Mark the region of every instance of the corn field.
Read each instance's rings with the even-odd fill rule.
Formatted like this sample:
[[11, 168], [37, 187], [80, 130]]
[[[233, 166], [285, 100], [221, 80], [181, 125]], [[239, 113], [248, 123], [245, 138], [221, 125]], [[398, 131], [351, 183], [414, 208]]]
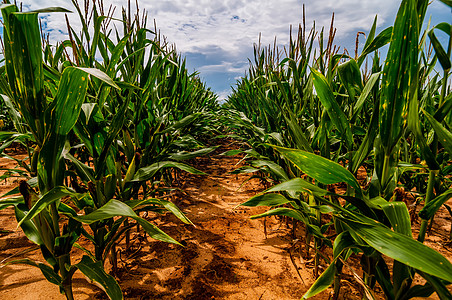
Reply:
[[[185, 246], [148, 219], [149, 215], [173, 214], [181, 225], [197, 226], [168, 196], [181, 176], [212, 176], [198, 169], [195, 159], [212, 154], [220, 146], [214, 143], [224, 138], [233, 139], [238, 148], [222, 153], [224, 157], [242, 155], [245, 164], [231, 173], [260, 179], [264, 189], [237, 207], [265, 207], [265, 212], [254, 215], [250, 219], [275, 218], [303, 230], [303, 234], [292, 238], [304, 249], [299, 255], [313, 259], [314, 282], [298, 297], [312, 298], [330, 288], [332, 299], [338, 299], [352, 257], [359, 257], [358, 263], [354, 262], [362, 299], [408, 299], [436, 295], [441, 299], [452, 299], [452, 265], [450, 259], [424, 244], [439, 210], [446, 207], [451, 219], [452, 177], [452, 97], [450, 81], [452, 42], [451, 20], [423, 28], [428, 0], [402, 0], [393, 27], [377, 28], [377, 17], [366, 36], [364, 48], [352, 55], [336, 46], [333, 19], [329, 30], [306, 27], [305, 22], [291, 32], [287, 47], [255, 45], [248, 71], [237, 82], [226, 102], [219, 105], [216, 94], [204, 84], [197, 73], [189, 73], [184, 60], [157, 30], [147, 24], [147, 15], [136, 7], [136, 14], [123, 8], [121, 21], [113, 18], [113, 10], [104, 8], [102, 2], [72, 0], [82, 26], [81, 32], [75, 31], [66, 16], [68, 39], [52, 45], [39, 23], [39, 13], [66, 14], [69, 9], [56, 7], [26, 12], [8, 1], [0, 6], [3, 19], [3, 59], [0, 69], [1, 118], [0, 155], [16, 162], [17, 168], [5, 170], [1, 178], [21, 177], [18, 186], [1, 196], [0, 210], [13, 209], [19, 229], [41, 252], [43, 262], [22, 258], [1, 261], [0, 268], [14, 264], [24, 264], [39, 268], [46, 280], [57, 286], [66, 299], [74, 299], [73, 275], [77, 270], [100, 285], [110, 299], [125, 299], [115, 275], [119, 271], [118, 244], [131, 248], [131, 231], [136, 229], [159, 242]], [[11, 156], [4, 151], [17, 145], [26, 150], [27, 160]], [[437, 38], [439, 31], [448, 38], [446, 46]], [[81, 259], [73, 259], [75, 249], [84, 251]], [[406, 194], [413, 195], [415, 210], [406, 200]], [[413, 226], [413, 217], [420, 220], [420, 226]], [[443, 238], [452, 241], [452, 222], [449, 235]], [[450, 1], [443, 0], [446, 7], [452, 8]], [[386, 57], [381, 55], [381, 49], [387, 49]]]

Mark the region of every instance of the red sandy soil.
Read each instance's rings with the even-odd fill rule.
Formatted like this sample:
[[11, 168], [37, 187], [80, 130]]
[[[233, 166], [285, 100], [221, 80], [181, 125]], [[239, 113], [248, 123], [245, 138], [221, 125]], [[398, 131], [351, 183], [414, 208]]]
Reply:
[[[133, 251], [126, 254], [124, 244], [119, 245], [119, 270], [116, 277], [122, 288], [126, 299], [269, 299], [300, 299], [315, 279], [312, 260], [300, 258], [297, 253], [303, 243], [294, 243], [292, 222], [274, 218], [267, 218], [264, 231], [264, 219], [251, 220], [250, 216], [264, 212], [266, 208], [236, 207], [265, 188], [257, 179], [246, 181], [249, 176], [229, 174], [241, 164], [239, 156], [230, 157], [218, 155], [237, 146], [225, 142], [212, 156], [195, 159], [192, 164], [210, 176], [183, 175], [178, 185], [184, 192], [175, 194], [172, 199], [195, 225], [185, 225], [171, 215], [151, 215], [147, 218], [180, 242], [184, 247], [156, 241], [135, 232], [132, 233]], [[15, 229], [17, 224], [12, 209], [0, 211], [0, 299], [65, 299], [56, 286], [46, 281], [39, 269], [23, 265], [9, 265], [1, 268], [2, 260], [26, 258], [42, 261], [39, 251], [23, 252], [34, 247], [20, 231]], [[440, 252], [451, 260], [452, 250], [447, 238], [451, 223], [451, 219], [446, 210], [441, 209], [426, 244]], [[87, 281], [81, 273], [77, 271], [74, 278], [74, 293], [76, 299], [107, 299], [102, 290]], [[359, 286], [350, 274], [344, 276], [341, 299], [362, 299]], [[10, 179], [0, 184], [0, 195], [19, 183]], [[15, 163], [2, 157], [0, 161], [0, 168], [14, 167]], [[312, 299], [328, 299], [332, 293], [330, 289]], [[74, 249], [73, 262], [77, 262], [82, 256], [81, 251]], [[300, 224], [296, 232], [297, 238], [304, 239], [303, 230]], [[298, 276], [296, 267], [303, 279]], [[379, 300], [384, 298], [377, 293]], [[294, 253], [292, 262], [290, 252]]]

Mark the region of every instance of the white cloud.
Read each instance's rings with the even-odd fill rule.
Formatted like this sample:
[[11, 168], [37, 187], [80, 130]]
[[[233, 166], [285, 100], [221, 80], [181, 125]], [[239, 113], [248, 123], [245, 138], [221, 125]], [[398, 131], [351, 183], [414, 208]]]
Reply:
[[[302, 3], [298, 0], [282, 0], [278, 1], [262, 0], [173, 0], [159, 1], [139, 1], [140, 10], [145, 9], [151, 19], [155, 18], [159, 29], [167, 36], [170, 41], [176, 43], [179, 51], [186, 52], [202, 51], [214, 44], [232, 57], [240, 57], [251, 48], [253, 43], [257, 41], [259, 33], [262, 33], [262, 40], [263, 44], [271, 43], [276, 35], [279, 41], [287, 41], [289, 25], [297, 26], [302, 20]], [[385, 21], [387, 15], [397, 9], [398, 1], [388, 0], [375, 1], [371, 0], [319, 0], [306, 4], [307, 27], [311, 27], [314, 18], [319, 27], [324, 26], [328, 28], [332, 13], [335, 12], [335, 25], [339, 28], [338, 37], [358, 31], [369, 28], [375, 15], [379, 13], [380, 23]], [[47, 19], [48, 28], [53, 28], [52, 37], [61, 38], [61, 31], [67, 32], [63, 14], [51, 14]], [[71, 2], [67, 0], [31, 0], [27, 6], [31, 9], [35, 9], [50, 6], [60, 6], [73, 9]], [[104, 0], [106, 8], [111, 4], [118, 6], [126, 4], [124, 0]], [[77, 15], [73, 14], [70, 18], [75, 22]], [[115, 12], [120, 13], [119, 7]]]
[[[278, 42], [285, 44], [288, 40], [290, 24], [296, 28], [302, 21], [302, 2], [298, 0], [178, 0], [138, 0], [141, 12], [144, 8], [148, 13], [149, 19], [148, 23], [151, 28], [155, 17], [158, 27], [171, 43], [176, 43], [178, 51], [184, 54], [196, 53], [204, 56], [204, 61], [200, 61], [195, 67], [203, 74], [219, 72], [231, 73], [230, 79], [236, 77], [236, 72], [241, 72], [248, 67], [248, 59], [252, 54], [253, 44], [258, 41], [259, 33], [262, 33], [262, 44], [267, 45], [273, 42], [274, 38], [278, 36]], [[327, 33], [329, 28], [332, 13], [335, 13], [335, 27], [338, 28], [336, 38], [343, 47], [343, 40], [353, 41], [357, 31], [368, 31], [375, 17], [378, 13], [378, 22], [380, 30], [391, 24], [401, 1], [387, 0], [319, 0], [306, 2], [306, 25], [308, 30], [316, 19], [317, 30], [324, 26]], [[63, 14], [55, 13], [45, 17], [52, 40], [61, 40], [67, 32], [66, 24]], [[70, 0], [23, 0], [28, 3], [27, 8], [36, 9], [51, 6], [61, 6], [74, 10]], [[104, 0], [106, 8], [111, 4], [119, 6], [116, 10], [118, 18], [121, 10], [120, 6], [128, 3], [124, 0]], [[69, 15], [72, 24], [77, 24], [77, 13]], [[435, 0], [433, 6], [445, 8]], [[354, 43], [350, 42], [348, 46], [354, 48]], [[84, 0], [77, 0], [82, 4]], [[136, 2], [132, 0], [132, 7]]]
[[229, 96], [231, 91], [228, 89], [226, 90], [224, 90], [216, 92], [216, 93], [218, 97], [218, 101], [221, 103], [225, 102], [225, 101], [228, 97]]
[[221, 64], [213, 64], [201, 66], [198, 69], [199, 72], [203, 74], [215, 73], [219, 72], [234, 73], [244, 73], [247, 69], [249, 66], [249, 64], [245, 63], [236, 64], [232, 62], [224, 61], [223, 61], [219, 63]]

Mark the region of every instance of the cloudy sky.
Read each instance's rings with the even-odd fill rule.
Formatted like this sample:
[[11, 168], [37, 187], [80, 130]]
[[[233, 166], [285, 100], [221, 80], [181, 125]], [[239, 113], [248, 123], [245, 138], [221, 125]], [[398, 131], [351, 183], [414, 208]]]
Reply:
[[[187, 57], [187, 63], [191, 71], [196, 69], [207, 84], [223, 98], [230, 92], [230, 86], [235, 84], [237, 79], [243, 75], [248, 65], [248, 58], [252, 58], [253, 44], [258, 41], [259, 33], [262, 33], [262, 43], [266, 45], [272, 42], [276, 36], [279, 44], [284, 45], [288, 40], [290, 24], [296, 27], [302, 22], [302, 1], [297, 0], [138, 0], [140, 10], [146, 9], [151, 25], [156, 20], [157, 26], [169, 41], [177, 45], [177, 50]], [[315, 19], [317, 28], [329, 28], [332, 13], [335, 12], [336, 44], [349, 49], [351, 54], [354, 50], [354, 42], [357, 31], [368, 32], [376, 15], [378, 15], [378, 29], [382, 30], [393, 23], [400, 1], [392, 0], [319, 0], [305, 2], [306, 24], [309, 29]], [[452, 21], [451, 9], [437, 0], [433, 0], [427, 13], [426, 19], [432, 16], [432, 24]], [[64, 19], [60, 12], [44, 17], [53, 40], [60, 40], [66, 33]], [[24, 10], [42, 8], [50, 6], [59, 6], [74, 10], [70, 0], [22, 0], [25, 6]], [[111, 4], [118, 6], [125, 5], [127, 0], [104, 0], [106, 8]], [[72, 23], [76, 23], [76, 15], [72, 14]]]

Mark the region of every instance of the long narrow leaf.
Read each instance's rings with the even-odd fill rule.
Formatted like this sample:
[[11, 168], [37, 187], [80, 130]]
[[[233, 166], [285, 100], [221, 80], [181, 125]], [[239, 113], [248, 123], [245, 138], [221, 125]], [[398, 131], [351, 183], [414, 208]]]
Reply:
[[311, 69], [311, 73], [313, 76], [315, 89], [316, 89], [319, 99], [326, 110], [330, 118], [334, 124], [341, 134], [346, 143], [348, 149], [351, 150], [353, 145], [353, 139], [350, 125], [349, 121], [335, 99], [332, 91], [330, 87], [326, 78], [318, 71], [314, 69]]
[[88, 256], [84, 255], [81, 261], [75, 265], [79, 270], [91, 280], [96, 282], [100, 284], [103, 288], [107, 294], [110, 299], [115, 300], [123, 300], [123, 295], [121, 289], [114, 277], [106, 273], [102, 265], [102, 262], [96, 262]]
[[275, 146], [271, 146], [294, 164], [298, 168], [309, 176], [325, 184], [332, 184], [334, 183], [345, 182], [355, 189], [359, 197], [362, 197], [362, 192], [359, 184], [354, 176], [346, 169], [340, 165], [332, 161], [317, 155], [304, 151], [296, 149], [291, 149]]
[[126, 204], [118, 200], [112, 199], [100, 208], [94, 211], [87, 215], [74, 217], [72, 218], [82, 223], [91, 224], [95, 222], [116, 217], [117, 216], [129, 217], [135, 220], [138, 224], [142, 225], [144, 230], [154, 239], [175, 244], [179, 244], [178, 242], [169, 236], [157, 227], [156, 226], [141, 218]]
[[141, 168], [136, 172], [134, 177], [133, 177], [132, 181], [136, 182], [137, 181], [144, 181], [148, 180], [154, 176], [157, 172], [165, 168], [177, 168], [190, 173], [198, 175], [206, 175], [205, 173], [185, 164], [174, 162], [166, 161], [161, 162], [155, 163], [149, 166]]
[[417, 75], [418, 68], [417, 64], [418, 60], [419, 18], [415, 1], [409, 0], [403, 0], [400, 6], [395, 22], [391, 38], [391, 42], [385, 62], [382, 79], [382, 84], [380, 96], [380, 107], [379, 132], [381, 137], [381, 141], [385, 151], [385, 155], [389, 156], [403, 133], [406, 124], [408, 107], [408, 99], [412, 97], [411, 93], [416, 90], [418, 80]]
[[419, 215], [422, 219], [426, 220], [430, 220], [444, 203], [446, 203], [451, 197], [452, 199], [452, 189], [447, 190], [447, 191], [433, 199], [426, 205], [424, 207], [419, 213]]
[[439, 253], [425, 245], [412, 238], [400, 233], [394, 232], [382, 224], [371, 219], [359, 216], [356, 221], [346, 218], [340, 219], [349, 226], [358, 236], [372, 247], [383, 254], [396, 260], [406, 265], [450, 282], [452, 282], [452, 264], [443, 256]]
[[40, 212], [51, 204], [57, 201], [66, 196], [78, 197], [81, 195], [74, 192], [65, 187], [61, 186], [57, 186], [42, 196], [33, 206], [23, 219], [22, 218], [18, 224], [18, 227], [23, 223], [32, 219], [37, 216]]
[[438, 135], [439, 141], [449, 153], [450, 154], [452, 154], [452, 133], [442, 126], [440, 122], [439, 122], [432, 116], [428, 113], [424, 111], [424, 113], [430, 123], [434, 129], [436, 134]]

